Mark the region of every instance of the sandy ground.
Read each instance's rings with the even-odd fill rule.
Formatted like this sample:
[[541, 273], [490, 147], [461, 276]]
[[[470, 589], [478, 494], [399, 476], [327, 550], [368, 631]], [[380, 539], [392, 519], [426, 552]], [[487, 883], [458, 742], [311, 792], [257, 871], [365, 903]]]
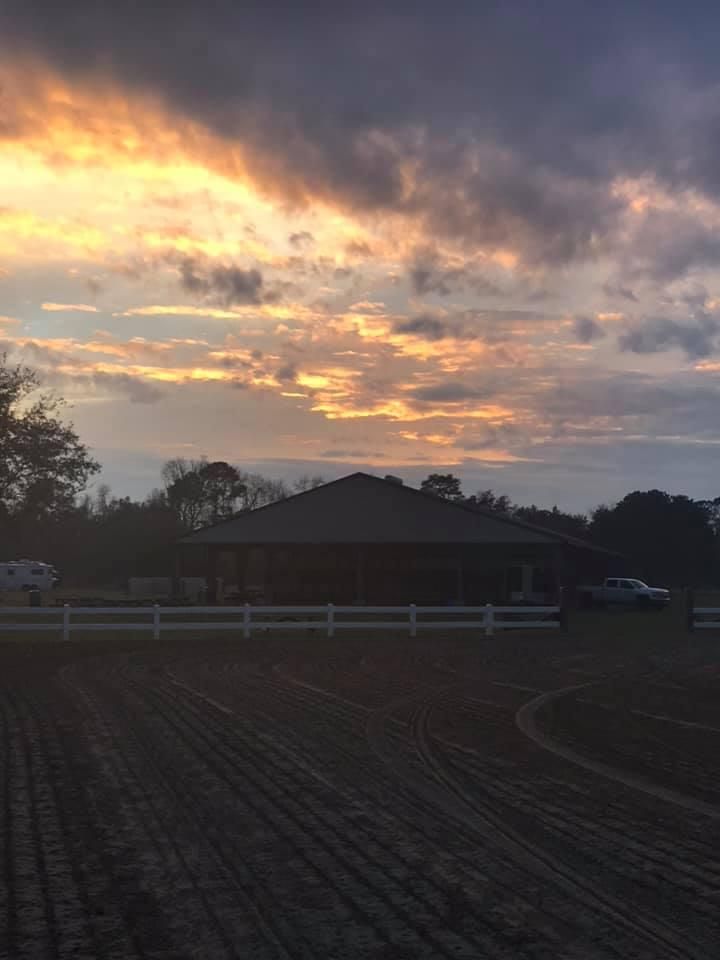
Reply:
[[566, 958], [716, 958], [720, 940], [720, 641], [702, 636], [691, 643], [647, 632], [646, 638], [557, 636], [478, 638], [322, 637], [312, 636], [166, 640], [89, 638], [65, 644], [56, 640], [0, 643], [0, 700], [2, 707], [2, 856], [0, 956], [4, 958], [208, 958]]

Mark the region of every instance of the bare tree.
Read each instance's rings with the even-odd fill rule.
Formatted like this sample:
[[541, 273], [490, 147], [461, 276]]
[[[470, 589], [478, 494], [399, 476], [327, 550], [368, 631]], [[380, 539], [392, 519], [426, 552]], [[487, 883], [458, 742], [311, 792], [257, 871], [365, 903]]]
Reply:
[[252, 510], [278, 500], [287, 498], [290, 494], [287, 484], [281, 480], [275, 480], [256, 473], [247, 473], [239, 471], [240, 479], [245, 488], [244, 492], [240, 498], [241, 510]]
[[295, 493], [302, 493], [316, 488], [323, 485], [327, 482], [321, 475], [317, 475], [303, 474], [294, 481], [292, 485], [292, 491]]

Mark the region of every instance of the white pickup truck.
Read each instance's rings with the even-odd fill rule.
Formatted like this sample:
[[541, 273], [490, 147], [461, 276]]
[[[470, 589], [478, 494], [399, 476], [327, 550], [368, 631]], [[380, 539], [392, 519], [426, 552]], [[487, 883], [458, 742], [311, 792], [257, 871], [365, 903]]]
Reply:
[[606, 579], [601, 586], [582, 586], [577, 588], [578, 598], [581, 606], [603, 606], [611, 604], [626, 605], [656, 609], [665, 607], [670, 602], [670, 591], [664, 588], [651, 587], [642, 581], [637, 579], [615, 577]]

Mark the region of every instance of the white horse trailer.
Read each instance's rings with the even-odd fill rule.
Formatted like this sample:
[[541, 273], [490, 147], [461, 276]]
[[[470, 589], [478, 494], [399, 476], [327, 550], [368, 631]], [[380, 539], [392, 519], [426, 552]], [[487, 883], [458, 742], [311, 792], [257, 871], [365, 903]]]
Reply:
[[11, 591], [25, 591], [33, 589], [44, 591], [52, 589], [58, 579], [57, 571], [52, 565], [40, 562], [22, 560], [22, 561], [0, 562], [0, 590]]

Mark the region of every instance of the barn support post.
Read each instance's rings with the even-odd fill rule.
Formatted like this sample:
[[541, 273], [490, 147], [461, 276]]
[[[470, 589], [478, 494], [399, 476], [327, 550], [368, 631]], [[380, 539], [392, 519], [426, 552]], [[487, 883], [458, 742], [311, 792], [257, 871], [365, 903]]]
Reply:
[[355, 604], [360, 605], [364, 605], [366, 601], [365, 562], [366, 560], [364, 548], [358, 548], [356, 552], [355, 577]]
[[569, 598], [567, 588], [561, 586], [559, 593], [559, 621], [561, 631], [567, 633], [569, 629]]
[[209, 605], [216, 605], [218, 597], [217, 565], [217, 548], [213, 546], [208, 546], [207, 567], [207, 601]]
[[686, 628], [688, 633], [692, 633], [695, 628], [694, 603], [694, 592], [692, 588], [687, 587], [684, 592], [684, 601]]
[[566, 561], [563, 546], [559, 544], [552, 550], [552, 570], [555, 582], [555, 589], [559, 592], [563, 589], [563, 585], [566, 580]]
[[464, 605], [464, 565], [462, 552], [460, 552], [457, 557], [456, 564], [456, 574], [457, 578], [456, 591], [456, 603], [461, 606]]
[[265, 603], [270, 604], [274, 602], [275, 595], [274, 582], [274, 568], [278, 567], [275, 561], [275, 547], [266, 545], [263, 549], [265, 554], [264, 569], [263, 594]]
[[248, 558], [248, 552], [247, 548], [240, 548], [235, 551], [235, 563], [237, 590], [242, 597], [246, 596]]
[[182, 596], [181, 582], [182, 572], [182, 566], [181, 553], [180, 549], [176, 547], [173, 554], [171, 582], [171, 597], [178, 598]]
[[527, 602], [532, 599], [533, 585], [534, 565], [529, 563], [524, 563], [521, 568], [521, 590], [523, 598], [523, 601]]

